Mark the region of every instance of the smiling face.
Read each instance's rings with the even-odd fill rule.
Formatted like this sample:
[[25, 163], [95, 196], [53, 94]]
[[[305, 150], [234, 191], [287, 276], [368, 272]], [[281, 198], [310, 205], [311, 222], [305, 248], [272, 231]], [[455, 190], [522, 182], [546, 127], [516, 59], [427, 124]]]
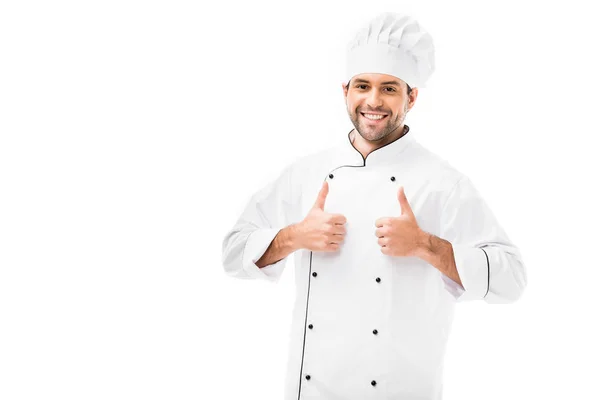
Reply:
[[399, 128], [403, 127], [406, 114], [413, 106], [418, 93], [418, 88], [412, 88], [411, 93], [407, 95], [407, 84], [394, 76], [375, 73], [367, 73], [354, 76], [347, 87], [345, 82], [342, 85], [347, 106], [347, 111], [356, 130], [366, 141], [381, 141], [393, 133], [400, 132]]

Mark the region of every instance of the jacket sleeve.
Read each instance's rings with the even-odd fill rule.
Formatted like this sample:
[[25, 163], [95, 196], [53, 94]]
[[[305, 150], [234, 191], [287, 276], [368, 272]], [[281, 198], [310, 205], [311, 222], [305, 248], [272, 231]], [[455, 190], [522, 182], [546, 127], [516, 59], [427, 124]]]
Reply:
[[483, 299], [488, 303], [510, 303], [519, 299], [527, 284], [526, 270], [519, 250], [509, 239], [486, 203], [467, 176], [463, 176], [454, 187], [442, 209], [440, 237], [448, 241], [452, 244], [456, 266], [463, 287], [442, 273], [445, 288], [451, 293], [458, 302]]
[[254, 263], [263, 255], [270, 244], [280, 230], [290, 224], [297, 204], [292, 195], [292, 179], [293, 165], [288, 165], [276, 179], [252, 195], [243, 212], [233, 227], [227, 232], [222, 243], [222, 261], [226, 274], [235, 278], [250, 279], [262, 279], [273, 282], [278, 281], [290, 255], [270, 265], [260, 268]]

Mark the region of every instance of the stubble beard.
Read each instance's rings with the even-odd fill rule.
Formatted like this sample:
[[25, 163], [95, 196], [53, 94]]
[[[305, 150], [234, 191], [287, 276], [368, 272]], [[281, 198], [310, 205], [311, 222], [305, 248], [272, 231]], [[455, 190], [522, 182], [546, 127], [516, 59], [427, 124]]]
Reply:
[[350, 115], [350, 118], [357, 132], [367, 141], [380, 141], [398, 129], [399, 127], [404, 122], [408, 109], [407, 102], [402, 113], [396, 116], [394, 120], [391, 119], [391, 113], [387, 118], [389, 119], [383, 127], [376, 128], [363, 122], [365, 118], [357, 111], [354, 115]]

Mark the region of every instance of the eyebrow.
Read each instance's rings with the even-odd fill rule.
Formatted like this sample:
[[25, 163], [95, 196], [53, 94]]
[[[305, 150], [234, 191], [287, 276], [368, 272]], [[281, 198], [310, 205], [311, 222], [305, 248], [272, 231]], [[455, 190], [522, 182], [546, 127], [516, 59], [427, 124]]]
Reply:
[[[385, 85], [391, 85], [402, 86], [396, 81], [387, 81], [380, 84]], [[367, 80], [361, 79], [362, 78], [357, 78], [354, 83], [371, 83]]]

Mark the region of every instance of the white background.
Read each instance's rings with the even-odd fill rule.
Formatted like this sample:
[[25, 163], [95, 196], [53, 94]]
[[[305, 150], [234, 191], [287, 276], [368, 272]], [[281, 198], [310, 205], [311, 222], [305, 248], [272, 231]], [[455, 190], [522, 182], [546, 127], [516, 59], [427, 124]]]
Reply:
[[283, 2], [112, 1], [82, 2], [4, 1], [0, 7], [0, 399], [281, 399], [293, 298], [292, 259], [278, 284], [226, 277], [221, 262], [221, 242], [251, 196], [297, 157], [328, 147], [351, 129], [341, 90], [344, 48], [359, 25], [383, 11], [409, 12], [432, 34], [436, 48], [436, 71], [405, 121], [420, 141], [471, 178], [523, 254], [530, 282], [521, 300], [511, 305], [489, 305], [481, 301], [458, 304], [445, 364], [445, 400], [466, 399], [599, 398], [598, 255], [598, 115], [599, 65], [596, 39], [600, 34], [596, 17], [585, 1], [463, 1], [347, 1], [337, 4], [323, 1]]

